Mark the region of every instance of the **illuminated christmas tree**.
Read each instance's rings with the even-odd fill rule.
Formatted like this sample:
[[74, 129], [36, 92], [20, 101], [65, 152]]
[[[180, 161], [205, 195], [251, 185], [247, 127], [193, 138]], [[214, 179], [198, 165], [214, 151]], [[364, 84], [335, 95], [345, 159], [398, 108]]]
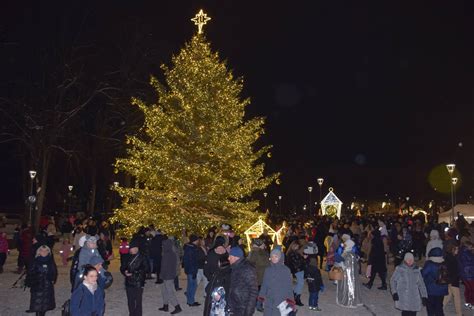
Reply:
[[243, 85], [242, 79], [234, 77], [210, 46], [202, 32], [202, 27], [209, 18], [201, 11], [193, 20], [199, 27], [199, 31], [172, 60], [171, 66], [162, 66], [166, 78], [164, 85], [152, 78], [151, 83], [158, 95], [157, 104], [148, 105], [138, 99], [133, 99], [132, 103], [140, 108], [144, 115], [144, 124], [139, 134], [127, 136], [127, 156], [116, 160], [116, 170], [131, 175], [135, 182], [134, 188], [114, 187], [122, 197], [122, 207], [116, 210], [114, 219], [122, 223], [126, 233], [130, 234], [142, 225], [153, 224], [168, 233], [178, 233], [184, 228], [194, 232], [202, 232], [210, 226], [225, 222], [233, 224], [237, 230], [243, 231], [258, 218], [258, 201], [252, 198], [253, 193], [264, 189], [277, 178], [276, 174], [265, 177], [263, 158], [270, 155], [270, 146], [257, 147], [256, 142], [264, 132], [262, 118], [244, 120], [245, 110], [250, 101], [241, 97]]

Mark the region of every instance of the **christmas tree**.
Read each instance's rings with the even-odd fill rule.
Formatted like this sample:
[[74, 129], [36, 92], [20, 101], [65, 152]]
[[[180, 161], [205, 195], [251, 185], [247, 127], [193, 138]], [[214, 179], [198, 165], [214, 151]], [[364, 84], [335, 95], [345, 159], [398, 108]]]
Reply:
[[276, 179], [277, 175], [264, 176], [263, 157], [270, 156], [270, 146], [257, 146], [256, 143], [264, 132], [264, 118], [244, 119], [245, 110], [251, 101], [240, 98], [244, 82], [239, 78], [235, 78], [211, 47], [202, 32], [202, 26], [208, 20], [199, 18], [200, 12], [194, 20], [199, 27], [199, 31], [172, 60], [171, 66], [162, 66], [165, 77], [165, 84], [161, 84], [157, 79], [151, 78], [151, 84], [159, 96], [156, 104], [148, 105], [135, 97], [131, 102], [140, 108], [144, 115], [144, 123], [139, 135], [129, 135], [126, 141], [128, 145], [127, 156], [116, 160], [116, 170], [132, 175], [135, 183], [134, 188], [114, 187], [122, 198], [122, 206], [115, 211], [114, 219], [123, 224], [125, 232], [130, 234], [142, 225], [153, 224], [168, 233], [178, 233], [184, 228], [200, 234], [213, 225], [225, 222], [232, 223], [237, 230], [244, 230], [258, 218], [257, 209], [260, 202], [252, 198], [253, 193], [264, 189]]

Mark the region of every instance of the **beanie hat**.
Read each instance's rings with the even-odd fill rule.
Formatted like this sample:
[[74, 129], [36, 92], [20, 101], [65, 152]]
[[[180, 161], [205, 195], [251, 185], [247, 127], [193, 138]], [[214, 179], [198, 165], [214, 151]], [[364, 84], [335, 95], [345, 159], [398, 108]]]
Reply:
[[90, 259], [89, 264], [93, 266], [94, 266], [98, 264], [101, 264], [105, 261], [99, 256], [94, 256]]
[[139, 243], [137, 239], [132, 239], [130, 243], [129, 242], [129, 246], [130, 250], [132, 248], [140, 248], [139, 245]]
[[238, 258], [243, 258], [244, 256], [242, 249], [239, 247], [232, 247], [230, 251], [229, 256], [240, 257]]
[[405, 253], [404, 257], [404, 261], [410, 260], [408, 259], [414, 260], [414, 255], [410, 252], [406, 252], [408, 253]]
[[90, 236], [89, 234], [86, 238], [86, 242], [95, 243], [97, 243], [97, 238], [94, 236]]
[[347, 234], [343, 234], [341, 238], [343, 242], [347, 241], [347, 240], [351, 239], [349, 235]]
[[192, 243], [199, 239], [199, 237], [197, 235], [193, 234], [192, 233], [189, 237], [190, 244], [191, 243]]
[[225, 245], [226, 239], [222, 236], [217, 236], [214, 242], [214, 246], [216, 247]]

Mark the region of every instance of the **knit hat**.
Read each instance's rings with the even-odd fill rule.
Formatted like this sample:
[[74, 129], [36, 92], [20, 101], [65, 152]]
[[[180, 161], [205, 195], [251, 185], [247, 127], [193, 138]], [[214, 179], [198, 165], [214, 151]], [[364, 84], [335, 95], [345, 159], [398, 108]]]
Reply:
[[404, 257], [404, 261], [411, 260], [409, 259], [414, 260], [414, 255], [410, 252], [406, 252], [408, 253], [405, 253]]
[[196, 235], [192, 234], [189, 236], [189, 240], [191, 244], [192, 243], [199, 239], [200, 238]]
[[232, 247], [229, 253], [229, 256], [235, 256], [233, 257], [243, 258], [244, 256], [244, 254], [241, 248], [239, 247]]
[[222, 246], [224, 246], [226, 242], [226, 239], [222, 236], [218, 236], [215, 238], [214, 245], [215, 247]]
[[86, 238], [86, 242], [95, 243], [97, 243], [97, 238], [94, 236], [90, 236], [89, 234]]
[[132, 248], [140, 248], [139, 245], [139, 243], [137, 239], [132, 239], [130, 243], [129, 242], [129, 246], [130, 250]]
[[94, 256], [90, 259], [89, 264], [93, 266], [94, 266], [98, 264], [101, 264], [105, 261], [99, 256]]
[[439, 234], [438, 230], [433, 229], [432, 231], [431, 229], [430, 235], [430, 239], [439, 239]]
[[431, 249], [428, 254], [428, 260], [438, 263], [440, 263], [444, 261], [443, 256], [443, 252], [441, 248], [437, 247], [432, 249]]
[[343, 242], [344, 242], [351, 239], [350, 237], [351, 236], [347, 234], [343, 234], [341, 238]]

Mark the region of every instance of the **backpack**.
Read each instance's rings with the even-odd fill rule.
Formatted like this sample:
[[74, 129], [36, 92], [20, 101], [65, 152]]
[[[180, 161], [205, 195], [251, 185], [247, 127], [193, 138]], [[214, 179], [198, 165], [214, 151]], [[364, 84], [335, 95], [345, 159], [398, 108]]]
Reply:
[[448, 268], [446, 264], [440, 264], [439, 266], [438, 273], [436, 281], [436, 284], [441, 285], [446, 285], [450, 283], [449, 273]]

